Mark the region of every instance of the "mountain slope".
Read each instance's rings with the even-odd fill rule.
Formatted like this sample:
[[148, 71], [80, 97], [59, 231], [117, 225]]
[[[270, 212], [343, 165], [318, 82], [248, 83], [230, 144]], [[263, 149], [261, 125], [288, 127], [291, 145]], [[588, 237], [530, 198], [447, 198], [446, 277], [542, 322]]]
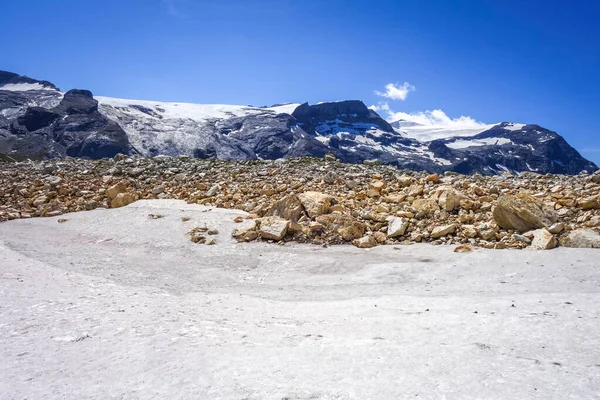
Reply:
[[473, 127], [424, 126], [410, 121], [397, 121], [390, 124], [359, 100], [315, 104], [290, 104], [267, 107], [192, 104], [120, 99], [98, 96], [94, 98], [90, 91], [74, 90], [63, 93], [51, 83], [0, 71], [0, 153], [12, 158], [83, 157], [97, 158], [110, 157], [118, 153], [135, 154], [150, 157], [161, 155], [240, 160], [267, 159], [307, 156], [321, 157], [330, 152], [345, 162], [360, 163], [366, 160], [375, 160], [403, 168], [440, 172], [448, 170], [465, 173], [495, 174], [503, 171], [576, 174], [583, 170], [594, 171], [598, 167], [585, 159], [558, 134], [538, 126], [506, 123]]

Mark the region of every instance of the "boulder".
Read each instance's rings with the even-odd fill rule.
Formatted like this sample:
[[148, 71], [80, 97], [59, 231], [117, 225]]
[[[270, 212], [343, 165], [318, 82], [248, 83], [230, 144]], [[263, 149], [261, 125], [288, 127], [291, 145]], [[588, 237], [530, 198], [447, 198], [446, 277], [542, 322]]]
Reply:
[[461, 253], [472, 252], [473, 250], [472, 246], [468, 245], [458, 245], [454, 250], [455, 253]]
[[309, 192], [299, 193], [298, 197], [302, 205], [310, 217], [314, 217], [328, 213], [331, 206], [332, 197], [326, 194], [319, 192], [311, 191], [307, 191]]
[[537, 250], [548, 250], [557, 247], [558, 242], [554, 235], [544, 228], [536, 230], [531, 232], [533, 236], [531, 247]]
[[405, 234], [409, 224], [409, 220], [405, 218], [399, 217], [388, 217], [388, 225], [387, 236], [391, 238], [401, 236]]
[[557, 219], [556, 214], [544, 210], [540, 202], [532, 196], [525, 194], [519, 194], [517, 195], [506, 195], [499, 198], [493, 210], [493, 217], [498, 226], [504, 229], [525, 232], [533, 229], [537, 229], [552, 225]]
[[106, 190], [106, 194], [109, 198], [113, 199], [120, 193], [125, 193], [127, 189], [127, 187], [124, 182], [120, 182], [110, 187]]
[[367, 228], [366, 224], [362, 223], [350, 216], [337, 214], [329, 214], [316, 217], [316, 222], [320, 224], [329, 231], [337, 232], [345, 241], [351, 241], [363, 236]]
[[300, 219], [304, 211], [304, 208], [297, 195], [288, 195], [276, 202], [268, 212], [267, 215], [272, 216], [277, 216], [289, 220], [296, 222]]
[[564, 247], [575, 248], [600, 248], [600, 234], [590, 229], [576, 229], [563, 236], [560, 240], [560, 245]]
[[111, 207], [113, 208], [117, 208], [125, 206], [132, 203], [136, 200], [134, 196], [132, 194], [128, 193], [119, 193], [112, 199], [111, 203]]
[[289, 221], [285, 219], [275, 216], [261, 218], [259, 232], [261, 239], [274, 240], [280, 241], [286, 235], [289, 225]]

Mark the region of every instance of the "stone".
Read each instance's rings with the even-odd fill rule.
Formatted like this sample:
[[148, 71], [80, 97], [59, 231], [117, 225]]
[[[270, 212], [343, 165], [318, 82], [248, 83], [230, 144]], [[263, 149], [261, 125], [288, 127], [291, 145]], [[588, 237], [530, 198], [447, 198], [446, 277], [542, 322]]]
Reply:
[[289, 221], [285, 219], [275, 216], [269, 216], [261, 219], [260, 222], [259, 234], [262, 239], [273, 240], [279, 241], [285, 237], [289, 225]]
[[152, 191], [153, 194], [156, 195], [160, 194], [164, 192], [164, 186], [157, 186], [153, 188]]
[[255, 240], [258, 238], [257, 226], [255, 221], [251, 221], [251, 225], [242, 228], [236, 229], [232, 232], [232, 237], [239, 242], [247, 242]]
[[577, 203], [581, 209], [585, 210], [594, 209], [600, 209], [600, 195], [594, 195], [596, 196], [591, 196], [583, 198], [577, 200]]
[[439, 181], [440, 178], [438, 174], [434, 173], [434, 174], [429, 175], [424, 179], [428, 182], [435, 182]]
[[469, 238], [475, 238], [478, 234], [478, 230], [472, 225], [462, 225], [461, 230], [462, 233], [464, 237]]
[[454, 224], [448, 224], [450, 225], [446, 225], [435, 227], [434, 227], [431, 233], [431, 237], [435, 239], [454, 233], [456, 230], [456, 225]]
[[272, 216], [277, 216], [289, 220], [296, 222], [298, 221], [304, 212], [304, 208], [297, 195], [287, 195], [275, 203], [272, 207], [267, 213], [267, 215]]
[[517, 234], [513, 234], [512, 237], [515, 241], [521, 242], [526, 244], [529, 245], [532, 243], [532, 240], [529, 238], [523, 235]]
[[558, 242], [554, 235], [544, 228], [532, 231], [533, 239], [531, 245], [532, 248], [538, 250], [548, 250], [557, 247]]
[[114, 199], [118, 194], [126, 192], [127, 188], [126, 184], [124, 182], [120, 182], [110, 187], [106, 190], [106, 194], [110, 199]]
[[516, 195], [504, 195], [499, 198], [493, 210], [493, 217], [498, 226], [504, 229], [525, 232], [533, 229], [537, 229], [552, 225], [556, 221], [557, 217], [548, 211], [543, 210], [540, 201], [529, 195], [525, 194], [520, 194]]
[[412, 205], [416, 210], [425, 212], [426, 214], [430, 214], [434, 212], [439, 210], [438, 202], [436, 200], [432, 199], [417, 199], [413, 201]]
[[335, 232], [340, 235], [341, 238], [346, 241], [351, 241], [363, 236], [367, 228], [366, 224], [359, 221], [350, 216], [337, 214], [329, 214], [316, 217], [316, 222], [328, 230]]
[[376, 239], [371, 235], [367, 235], [362, 237], [358, 239], [353, 240], [352, 243], [355, 246], [359, 248], [371, 248], [377, 245], [378, 244]]
[[323, 180], [326, 184], [330, 184], [330, 185], [335, 183], [337, 178], [336, 174], [332, 171], [330, 171], [326, 173], [323, 179]]
[[407, 197], [405, 194], [389, 194], [382, 198], [382, 202], [383, 201], [387, 203], [398, 204], [403, 202]]
[[377, 242], [377, 243], [381, 244], [386, 242], [385, 241], [387, 240], [387, 237], [385, 233], [378, 231], [374, 233], [373, 236]]
[[564, 229], [564, 224], [562, 223], [554, 223], [556, 224], [552, 224], [548, 229], [549, 232], [553, 234], [557, 234], [561, 233]]
[[461, 207], [461, 201], [464, 197], [464, 196], [452, 188], [445, 187], [443, 188], [438, 188], [434, 194], [432, 198], [438, 201], [438, 206], [442, 209], [450, 212]]
[[32, 205], [35, 207], [37, 207], [46, 203], [50, 200], [49, 199], [47, 196], [39, 196], [33, 200]]
[[564, 247], [575, 248], [600, 248], [600, 235], [595, 231], [591, 229], [577, 229], [568, 233], [560, 238], [560, 245]]
[[132, 194], [128, 193], [120, 193], [116, 195], [116, 197], [112, 199], [111, 204], [111, 208], [117, 208], [125, 206], [134, 202], [135, 198]]
[[382, 180], [376, 179], [378, 180], [373, 180], [369, 185], [370, 188], [378, 192], [379, 192], [387, 186], [386, 182]]
[[332, 197], [326, 194], [319, 192], [311, 191], [307, 191], [309, 192], [299, 193], [298, 197], [302, 205], [310, 217], [314, 217], [328, 213], [331, 206]]
[[381, 165], [381, 162], [379, 160], [375, 159], [373, 160], [364, 160], [363, 163], [364, 165], [369, 166], [376, 166]]
[[455, 253], [462, 253], [471, 252], [473, 251], [473, 247], [469, 245], [458, 245], [454, 250]]
[[392, 238], [404, 235], [409, 225], [409, 220], [405, 218], [399, 217], [392, 217], [394, 216], [388, 218], [388, 225], [387, 236]]
[[206, 192], [206, 196], [208, 197], [212, 197], [216, 195], [219, 191], [221, 188], [219, 184], [215, 184], [209, 188]]

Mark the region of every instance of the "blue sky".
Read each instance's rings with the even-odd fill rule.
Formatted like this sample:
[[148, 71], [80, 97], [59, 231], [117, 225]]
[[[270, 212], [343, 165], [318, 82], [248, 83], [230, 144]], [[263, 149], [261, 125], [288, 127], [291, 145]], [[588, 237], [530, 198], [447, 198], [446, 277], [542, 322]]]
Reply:
[[[561, 134], [584, 155], [600, 165], [600, 0], [361, 0], [221, 0], [209, 1], [177, 0], [32, 0], [8, 2], [2, 6], [0, 69], [52, 81], [62, 89], [86, 88], [101, 96], [186, 102], [267, 105], [283, 102], [311, 102], [359, 99], [370, 105], [386, 104], [391, 111], [407, 113], [441, 110], [451, 119], [466, 116], [489, 124], [502, 121], [536, 123]], [[377, 96], [377, 91], [390, 97]]]

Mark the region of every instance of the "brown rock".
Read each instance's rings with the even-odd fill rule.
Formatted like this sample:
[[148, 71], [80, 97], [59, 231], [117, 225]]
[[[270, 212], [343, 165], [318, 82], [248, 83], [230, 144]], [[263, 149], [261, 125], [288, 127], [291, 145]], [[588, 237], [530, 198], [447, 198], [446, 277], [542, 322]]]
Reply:
[[580, 199], [577, 202], [580, 208], [585, 209], [583, 210], [594, 209], [600, 209], [600, 195], [594, 195], [596, 196], [591, 196]]
[[352, 244], [359, 248], [371, 248], [377, 245], [378, 244], [376, 239], [371, 235], [368, 235], [352, 241]]
[[331, 206], [332, 197], [326, 194], [312, 191], [308, 191], [298, 195], [299, 200], [310, 217], [312, 217], [328, 213]]
[[556, 216], [549, 212], [542, 209], [542, 205], [538, 200], [531, 196], [526, 194], [518, 194], [516, 195], [506, 195], [499, 198], [493, 210], [493, 218], [498, 225], [504, 229], [523, 232], [548, 226], [557, 220]]
[[111, 208], [117, 208], [125, 206], [134, 202], [135, 198], [132, 194], [128, 193], [119, 193], [112, 199], [111, 204]]
[[419, 211], [422, 211], [429, 214], [439, 210], [438, 202], [436, 200], [432, 199], [417, 199], [413, 201], [412, 206]]
[[472, 252], [473, 250], [473, 248], [469, 245], [458, 245], [454, 250], [455, 253], [461, 253]]
[[114, 199], [117, 195], [121, 193], [125, 193], [127, 189], [127, 187], [124, 182], [120, 182], [110, 187], [106, 190], [106, 194], [110, 199]]
[[285, 237], [289, 225], [289, 221], [285, 219], [275, 216], [261, 218], [259, 232], [261, 238], [269, 240], [275, 240], [279, 241]]
[[290, 220], [296, 222], [300, 219], [304, 211], [304, 208], [297, 195], [288, 195], [276, 202], [267, 214], [271, 216], [277, 216], [287, 220]]
[[448, 225], [441, 226], [437, 227], [434, 227], [431, 233], [431, 237], [435, 239], [454, 233], [456, 230], [456, 225], [454, 224], [450, 224]]
[[558, 244], [558, 242], [554, 235], [544, 228], [532, 231], [533, 237], [531, 247], [538, 250], [546, 250], [555, 248]]

